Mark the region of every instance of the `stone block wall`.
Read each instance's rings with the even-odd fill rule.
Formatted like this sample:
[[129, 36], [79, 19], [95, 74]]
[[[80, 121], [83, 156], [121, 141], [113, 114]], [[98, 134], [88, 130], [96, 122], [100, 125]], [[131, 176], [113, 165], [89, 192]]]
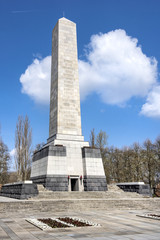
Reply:
[[85, 148], [82, 148], [83, 165], [84, 173], [84, 178], [83, 182], [84, 186], [84, 191], [107, 191], [107, 187], [106, 178], [105, 176], [103, 164], [101, 156], [100, 149], [92, 148], [88, 147], [84, 147]]
[[36, 152], [33, 157], [31, 173], [31, 179], [35, 178], [40, 176], [53, 174], [58, 175], [58, 174], [62, 175], [66, 175], [67, 173], [66, 151], [66, 147], [61, 145], [57, 146], [51, 145], [49, 145]]
[[149, 184], [146, 184], [137, 182], [133, 183], [135, 182], [131, 183], [133, 182], [129, 183], [119, 183], [116, 185], [124, 191], [127, 192], [136, 192], [140, 194], [145, 195], [151, 196], [151, 190]]
[[84, 191], [107, 191], [107, 188], [106, 177], [99, 176], [95, 175], [97, 176], [85, 176], [83, 181], [84, 185]]
[[42, 175], [44, 176], [33, 177], [31, 178], [33, 182], [37, 184], [41, 184], [46, 188], [53, 191], [68, 191], [68, 176], [66, 175]]
[[34, 196], [38, 195], [37, 185], [33, 183], [28, 183], [22, 182], [18, 183], [19, 182], [11, 184], [6, 184], [2, 186], [0, 193], [0, 196], [11, 197], [9, 198], [23, 199], [27, 199]]

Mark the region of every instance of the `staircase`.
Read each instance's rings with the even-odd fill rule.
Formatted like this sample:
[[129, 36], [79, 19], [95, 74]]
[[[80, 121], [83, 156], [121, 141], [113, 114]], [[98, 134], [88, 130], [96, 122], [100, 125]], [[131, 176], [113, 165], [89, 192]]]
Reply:
[[119, 199], [124, 198], [122, 199], [129, 198], [143, 198], [144, 196], [134, 192], [133, 193], [129, 192], [125, 192], [122, 190], [117, 186], [112, 184], [113, 185], [108, 185], [108, 191], [104, 192], [85, 192], [87, 191], [81, 192], [76, 191], [68, 192], [54, 192], [47, 189], [42, 186], [44, 185], [37, 185], [38, 190], [39, 194], [35, 197], [30, 198], [30, 200], [46, 200], [69, 199], [73, 200], [74, 199], [108, 199], [112, 198], [115, 199]]
[[156, 198], [148, 198], [133, 192], [134, 193], [128, 192], [124, 192], [115, 185], [108, 185], [108, 191], [104, 192], [53, 192], [46, 189], [41, 185], [38, 185], [38, 189], [39, 193], [36, 197], [33, 197], [27, 200], [21, 200], [6, 202], [0, 202], [0, 213], [4, 213], [8, 212], [11, 214], [15, 212], [21, 214], [23, 213], [27, 215], [34, 214], [38, 214], [41, 212], [47, 212], [51, 213], [60, 212], [64, 212], [65, 216], [69, 212], [75, 211], [79, 211], [83, 212], [88, 211], [103, 211], [115, 209], [118, 210], [118, 209], [122, 210], [131, 209], [151, 210], [155, 209], [156, 210], [160, 208], [160, 199]]

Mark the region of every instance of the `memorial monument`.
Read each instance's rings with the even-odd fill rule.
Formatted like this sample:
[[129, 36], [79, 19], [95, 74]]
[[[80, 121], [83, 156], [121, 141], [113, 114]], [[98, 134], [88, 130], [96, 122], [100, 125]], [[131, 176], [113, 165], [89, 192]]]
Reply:
[[106, 191], [107, 187], [105, 174], [101, 156], [99, 149], [94, 149], [89, 147], [89, 143], [84, 141], [84, 137], [82, 136], [81, 123], [80, 102], [79, 87], [78, 68], [77, 47], [76, 24], [63, 17], [64, 18], [59, 19], [53, 30], [52, 41], [52, 53], [51, 76], [50, 105], [49, 137], [46, 144], [38, 151], [34, 154], [33, 159], [31, 173], [31, 179], [34, 183], [41, 184], [48, 189], [55, 191]]

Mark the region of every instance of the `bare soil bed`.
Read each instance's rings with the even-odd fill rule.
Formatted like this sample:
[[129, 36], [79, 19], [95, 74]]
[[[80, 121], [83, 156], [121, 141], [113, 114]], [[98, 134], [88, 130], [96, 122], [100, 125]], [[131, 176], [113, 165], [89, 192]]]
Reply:
[[93, 226], [89, 224], [76, 219], [71, 218], [67, 217], [63, 218], [57, 218], [60, 220], [69, 224], [71, 224], [77, 227], [91, 226]]
[[98, 226], [100, 226], [100, 224], [95, 223], [88, 221], [87, 220], [73, 217], [63, 216], [65, 217], [53, 218], [50, 217], [46, 218], [38, 218], [40, 219], [32, 218], [27, 218], [26, 221], [34, 225], [42, 230], [51, 230], [55, 228], [61, 228], [76, 227]]
[[48, 225], [49, 227], [54, 228], [64, 228], [69, 227], [71, 226], [66, 226], [66, 225], [60, 222], [57, 222], [57, 221], [50, 218], [46, 218], [48, 219], [38, 219], [38, 221], [40, 221]]

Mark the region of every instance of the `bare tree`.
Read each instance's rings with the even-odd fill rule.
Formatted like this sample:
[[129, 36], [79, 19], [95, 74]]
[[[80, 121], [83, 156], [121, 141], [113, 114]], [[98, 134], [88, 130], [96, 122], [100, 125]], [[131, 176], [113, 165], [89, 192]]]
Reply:
[[18, 119], [16, 126], [15, 137], [15, 147], [16, 151], [15, 156], [15, 164], [17, 172], [17, 179], [18, 181], [22, 180], [21, 167], [22, 162], [23, 162], [22, 145], [23, 128], [23, 117], [21, 116], [19, 116]]
[[[107, 137], [106, 133], [101, 130], [97, 136], [96, 136], [93, 128], [90, 135], [90, 144], [92, 147], [96, 147], [100, 148], [101, 153], [105, 171], [106, 177], [108, 183], [113, 182], [124, 182], [139, 181], [143, 181], [150, 184], [151, 188], [155, 187], [155, 186], [160, 180], [160, 135], [156, 140], [154, 144], [148, 138], [143, 144], [143, 146], [139, 145], [139, 143], [135, 143], [130, 147], [125, 147], [121, 149], [113, 147], [107, 147]], [[96, 143], [94, 142], [96, 138]]]
[[124, 171], [123, 156], [123, 151], [117, 148], [115, 148], [113, 153], [114, 159], [114, 169], [115, 175], [114, 180], [115, 178], [116, 182], [123, 182], [124, 180]]
[[144, 176], [151, 187], [154, 187], [155, 183], [155, 176], [157, 169], [157, 160], [155, 152], [155, 144], [154, 144], [148, 139], [144, 142], [143, 147], [142, 155], [144, 166]]
[[158, 136], [155, 142], [156, 152], [157, 158], [159, 162], [160, 160], [160, 136]]
[[18, 180], [23, 181], [29, 178], [30, 169], [31, 165], [31, 153], [32, 135], [32, 129], [31, 129], [29, 121], [28, 116], [25, 117], [25, 119], [21, 116], [19, 116], [18, 119], [16, 126], [15, 137], [15, 146], [16, 152], [15, 157], [16, 171], [17, 169]]
[[134, 181], [139, 182], [139, 181], [143, 181], [143, 177], [144, 167], [142, 155], [142, 149], [140, 145], [138, 144], [140, 143], [134, 143], [132, 149], [133, 158], [132, 161], [133, 169], [134, 177]]
[[96, 142], [96, 137], [94, 127], [91, 131], [90, 136], [90, 146], [93, 148], [95, 148], [96, 143], [95, 140]]
[[100, 149], [101, 154], [104, 167], [104, 169], [106, 177], [107, 182], [109, 183], [112, 177], [111, 174], [111, 163], [109, 158], [108, 157], [107, 139], [107, 133], [101, 130], [100, 131], [96, 137], [96, 144], [95, 146]]
[[156, 172], [155, 180], [156, 184], [160, 182], [160, 136], [158, 136], [155, 142], [156, 154], [157, 165]]
[[101, 129], [100, 131], [96, 138], [96, 147], [98, 147], [100, 149], [102, 157], [102, 160], [106, 159], [105, 158], [106, 153], [107, 149], [107, 136], [106, 132], [102, 131]]
[[91, 130], [90, 137], [90, 146], [93, 148], [99, 148], [101, 152], [102, 159], [104, 167], [105, 174], [106, 176], [107, 182], [110, 182], [110, 180], [112, 177], [110, 169], [111, 168], [110, 159], [106, 156], [108, 156], [107, 141], [107, 136], [106, 132], [105, 132], [101, 130], [98, 134], [97, 136], [96, 136], [94, 128]]
[[42, 143], [40, 143], [36, 145], [34, 150], [33, 153], [34, 153], [40, 150], [45, 144], [43, 141]]
[[1, 138], [0, 139], [0, 184], [4, 184], [8, 182], [9, 176], [10, 155], [8, 149], [8, 148], [3, 142]]

